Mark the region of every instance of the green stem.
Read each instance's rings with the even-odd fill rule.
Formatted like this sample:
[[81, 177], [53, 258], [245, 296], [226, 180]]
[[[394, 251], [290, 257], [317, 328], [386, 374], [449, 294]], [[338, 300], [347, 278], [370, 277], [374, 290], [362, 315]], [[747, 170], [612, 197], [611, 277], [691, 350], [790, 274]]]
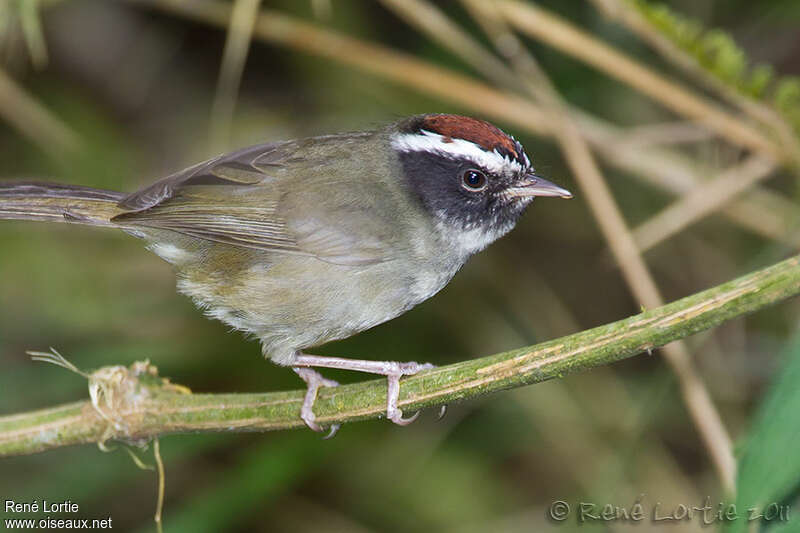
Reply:
[[[626, 319], [540, 344], [442, 367], [402, 379], [399, 406], [409, 411], [481, 396], [494, 392], [539, 382], [614, 362], [705, 330], [800, 293], [800, 255], [669, 304]], [[103, 441], [109, 438], [132, 440], [147, 439], [169, 433], [278, 430], [303, 427], [299, 414], [303, 394], [302, 390], [255, 394], [183, 394], [174, 386], [151, 378], [139, 363], [136, 375], [132, 372], [120, 381], [125, 383], [123, 394], [116, 394], [118, 404], [105, 411], [105, 418], [87, 401], [0, 418], [0, 456], [35, 453], [63, 446]], [[349, 422], [379, 417], [385, 411], [386, 381], [379, 379], [321, 391], [314, 408], [319, 422], [324, 425]], [[92, 375], [116, 375], [120, 367], [113, 372], [104, 368]]]

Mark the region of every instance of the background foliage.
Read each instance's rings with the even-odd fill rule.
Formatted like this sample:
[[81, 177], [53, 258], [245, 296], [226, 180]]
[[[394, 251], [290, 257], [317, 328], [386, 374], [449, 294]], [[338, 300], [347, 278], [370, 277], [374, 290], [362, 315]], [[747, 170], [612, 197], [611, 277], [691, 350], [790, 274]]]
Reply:
[[[554, 523], [546, 514], [553, 500], [631, 506], [639, 497], [646, 509], [718, 502], [726, 497], [668, 366], [656, 353], [588, 373], [453, 406], [441, 423], [430, 412], [406, 429], [382, 421], [348, 425], [330, 442], [308, 431], [275, 434], [175, 436], [161, 440], [167, 470], [166, 531], [512, 531], [621, 529], [623, 523]], [[128, 191], [223, 150], [263, 141], [370, 127], [410, 114], [429, 111], [480, 114], [462, 105], [290, 47], [254, 41], [247, 58], [229, 131], [210, 119], [227, 32], [163, 7], [170, 2], [15, 1], [0, 6], [0, 51], [5, 72], [37, 108], [45, 109], [55, 123], [41, 120], [0, 84], [0, 178], [34, 177]], [[171, 268], [126, 235], [90, 228], [3, 222], [0, 230], [0, 415], [85, 397], [85, 381], [56, 367], [31, 364], [24, 351], [55, 346], [81, 369], [148, 358], [175, 381], [204, 392], [254, 391], [299, 388], [295, 374], [263, 362], [257, 345], [206, 319], [175, 291]], [[628, 316], [641, 308], [615, 263], [575, 175], [553, 138], [532, 135], [547, 124], [531, 124], [531, 131], [498, 120], [523, 143], [540, 173], [577, 193], [573, 201], [538, 200], [513, 233], [471, 261], [441, 294], [404, 316], [351, 339], [323, 347], [319, 353], [447, 363], [529, 344]], [[747, 124], [758, 123], [735, 98], [753, 93], [791, 127], [797, 126], [793, 75], [800, 74], [800, 5], [791, 1], [696, 0], [668, 2], [669, 12], [648, 3], [642, 11], [663, 35], [739, 96], [728, 98], [701, 75], [685, 73], [639, 34], [597, 8], [604, 2], [541, 2], [537, 3], [665, 76], [678, 80]], [[796, 505], [800, 455], [796, 450], [800, 345], [795, 338], [797, 302], [790, 302], [689, 340], [696, 367], [737, 447], [739, 508], [771, 502]], [[751, 151], [535, 38], [523, 38], [565, 102], [619, 127], [613, 141], [593, 143], [607, 183], [631, 228], [646, 222], [692, 189], [678, 183], [683, 168], [706, 180], [745, 163]], [[791, 148], [762, 185], [751, 183], [695, 222], [648, 250], [644, 257], [666, 301], [684, 296], [782, 258], [794, 248], [798, 193]], [[155, 496], [155, 475], [136, 468], [126, 453], [83, 447], [0, 461], [0, 496], [20, 501], [72, 499], [86, 518], [111, 517], [121, 530], [150, 530]], [[484, 79], [482, 70], [399, 18], [389, 2], [264, 0], [263, 7], [398, 50], [476, 80]], [[491, 50], [490, 42], [461, 2], [436, 4], [470, 36]], [[632, 148], [657, 169], [637, 172], [612, 160]], [[727, 210], [742, 199], [756, 206], [737, 218]], [[791, 521], [762, 526], [771, 530], [800, 531]], [[771, 119], [760, 125], [771, 139], [781, 139]], [[678, 525], [683, 530], [702, 529], [695, 519]], [[360, 376], [330, 373], [344, 383]], [[725, 189], [702, 196], [713, 202]], [[695, 28], [720, 28], [708, 35]]]

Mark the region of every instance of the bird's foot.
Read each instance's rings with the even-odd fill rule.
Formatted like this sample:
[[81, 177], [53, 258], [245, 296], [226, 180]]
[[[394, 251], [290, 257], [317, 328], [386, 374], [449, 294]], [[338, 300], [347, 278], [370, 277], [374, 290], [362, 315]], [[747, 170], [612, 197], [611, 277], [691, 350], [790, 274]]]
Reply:
[[[308, 367], [323, 367], [350, 370], [387, 376], [388, 385], [386, 417], [397, 425], [408, 425], [416, 419], [419, 413], [405, 419], [402, 412], [397, 406], [400, 387], [400, 377], [413, 375], [422, 371], [432, 369], [434, 365], [427, 363], [361, 360], [322, 356], [299, 353], [293, 362], [296, 371], [299, 375], [301, 370], [308, 370], [323, 379], [320, 375]], [[304, 405], [304, 409], [311, 392], [311, 385], [308, 380], [309, 388]], [[304, 415], [304, 419], [308, 425], [308, 420]], [[306, 414], [311, 412], [309, 407]], [[316, 389], [312, 395], [316, 396]], [[309, 403], [313, 404], [313, 398]], [[309, 427], [314, 428], [310, 423]]]
[[387, 378], [388, 385], [386, 418], [398, 425], [404, 426], [409, 424], [416, 420], [419, 415], [419, 411], [408, 418], [404, 418], [402, 411], [398, 408], [397, 404], [400, 388], [399, 381], [402, 376], [413, 375], [425, 370], [434, 368], [434, 365], [428, 363], [420, 364], [416, 362], [383, 362], [387, 371], [385, 374]]
[[[313, 411], [313, 406], [316, 400], [318, 393], [320, 387], [336, 387], [340, 384], [333, 380], [327, 379], [314, 369], [305, 367], [295, 367], [294, 370], [298, 375], [307, 385], [307, 389], [301, 409], [301, 417], [308, 427], [314, 431], [319, 432], [324, 431], [316, 422], [316, 417]], [[333, 423], [328, 434], [324, 439], [328, 439], [334, 436], [341, 425]]]

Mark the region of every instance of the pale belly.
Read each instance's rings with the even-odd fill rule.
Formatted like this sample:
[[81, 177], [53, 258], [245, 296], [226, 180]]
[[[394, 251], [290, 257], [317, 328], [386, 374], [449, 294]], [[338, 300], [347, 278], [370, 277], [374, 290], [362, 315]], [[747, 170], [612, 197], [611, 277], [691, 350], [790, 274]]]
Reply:
[[[330, 341], [345, 338], [396, 317], [433, 295], [446, 285], [461, 266], [462, 262], [438, 259], [430, 262], [415, 262], [395, 260], [370, 265], [350, 266], [332, 264], [308, 256], [237, 250], [233, 255], [209, 257], [176, 265], [179, 277], [178, 289], [192, 298], [207, 314], [239, 330], [253, 334], [261, 340], [264, 355], [279, 364], [290, 365], [297, 351]], [[222, 262], [227, 266], [218, 272], [212, 267]]]

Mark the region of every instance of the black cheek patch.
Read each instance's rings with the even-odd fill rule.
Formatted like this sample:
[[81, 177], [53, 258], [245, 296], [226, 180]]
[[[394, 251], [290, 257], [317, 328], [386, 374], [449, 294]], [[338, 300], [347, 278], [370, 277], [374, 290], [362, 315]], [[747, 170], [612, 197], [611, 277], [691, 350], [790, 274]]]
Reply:
[[[447, 221], [457, 226], [466, 227], [487, 222], [492, 217], [489, 201], [488, 189], [478, 192], [467, 191], [461, 184], [461, 175], [465, 169], [475, 168], [474, 163], [466, 159], [454, 159], [422, 151], [400, 152], [399, 155], [409, 187], [420, 200], [428, 212], [435, 216], [442, 214]], [[491, 183], [491, 176], [486, 174]]]

